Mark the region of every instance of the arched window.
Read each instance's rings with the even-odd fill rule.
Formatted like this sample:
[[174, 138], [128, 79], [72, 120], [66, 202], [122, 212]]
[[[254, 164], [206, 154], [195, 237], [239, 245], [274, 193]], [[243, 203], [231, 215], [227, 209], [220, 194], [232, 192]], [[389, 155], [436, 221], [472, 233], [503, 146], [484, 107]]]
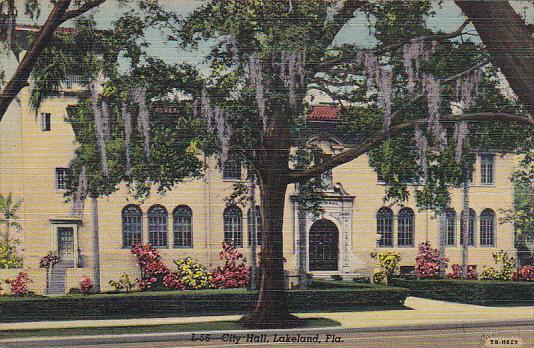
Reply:
[[122, 233], [123, 247], [128, 248], [132, 247], [135, 243], [141, 243], [142, 239], [142, 211], [138, 206], [134, 205], [128, 205], [123, 208], [122, 213]]
[[398, 246], [414, 246], [414, 231], [415, 219], [413, 210], [410, 208], [403, 208], [399, 211], [398, 218]]
[[376, 218], [377, 220], [377, 232], [381, 237], [377, 242], [377, 246], [393, 246], [393, 213], [391, 209], [386, 207], [383, 207], [378, 210]]
[[444, 225], [445, 231], [446, 245], [450, 246], [454, 246], [456, 241], [455, 242], [456, 224], [456, 213], [454, 209], [448, 207], [445, 211], [444, 219], [445, 217]]
[[193, 248], [192, 237], [192, 211], [189, 207], [184, 205], [180, 205], [175, 208], [173, 212], [173, 246], [176, 248]]
[[[261, 239], [262, 223], [260, 207], [256, 205], [255, 210], [255, 212], [256, 242], [257, 245], [261, 245]], [[250, 208], [247, 215], [248, 219], [248, 232], [249, 244], [250, 244], [254, 235], [252, 232], [254, 231], [254, 226], [253, 222], [254, 220], [252, 214], [253, 210], [251, 209]]]
[[242, 218], [242, 213], [241, 209], [236, 206], [228, 206], [224, 212], [224, 241], [227, 243], [232, 243], [236, 247], [242, 247], [242, 237], [243, 233]]
[[[475, 230], [476, 228], [475, 223], [476, 219], [476, 215], [475, 211], [471, 208], [469, 210], [469, 224], [468, 245], [470, 246], [474, 246], [475, 244]], [[463, 222], [464, 216], [464, 212], [462, 211], [461, 219], [460, 224], [460, 245], [463, 245], [464, 226]]]
[[495, 246], [495, 214], [493, 210], [489, 209], [482, 210], [480, 217], [480, 246]]
[[148, 226], [149, 242], [152, 246], [157, 247], [164, 248], [168, 246], [167, 229], [168, 231], [167, 223], [168, 215], [167, 211], [164, 206], [158, 205], [153, 205], [148, 211]]

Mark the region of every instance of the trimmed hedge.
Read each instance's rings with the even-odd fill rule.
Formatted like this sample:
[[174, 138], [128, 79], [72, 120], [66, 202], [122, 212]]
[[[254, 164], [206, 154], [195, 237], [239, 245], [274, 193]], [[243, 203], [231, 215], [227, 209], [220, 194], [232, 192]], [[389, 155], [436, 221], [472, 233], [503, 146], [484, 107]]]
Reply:
[[452, 280], [448, 279], [428, 280], [410, 280], [395, 278], [391, 281], [392, 285], [409, 289], [409, 295], [433, 299], [481, 305], [534, 305], [534, 283], [530, 282], [495, 281], [483, 280]]
[[[5, 297], [0, 300], [0, 322], [60, 320], [132, 318], [182, 316], [192, 315], [197, 316], [205, 315], [246, 313], [251, 310], [257, 298], [257, 291], [240, 290], [207, 290], [185, 291], [85, 295], [69, 295], [58, 297], [33, 297], [21, 298]], [[308, 290], [292, 290], [288, 291], [290, 311], [312, 311], [322, 309], [344, 310], [370, 306], [397, 306], [402, 305], [407, 295], [407, 289], [386, 288], [380, 289], [360, 289]]]
[[354, 288], [358, 289], [365, 288], [369, 289], [370, 288], [385, 288], [384, 286], [368, 283], [359, 283], [352, 281], [326, 280], [328, 279], [312, 279], [309, 283], [309, 289], [330, 289], [349, 288], [354, 289]]

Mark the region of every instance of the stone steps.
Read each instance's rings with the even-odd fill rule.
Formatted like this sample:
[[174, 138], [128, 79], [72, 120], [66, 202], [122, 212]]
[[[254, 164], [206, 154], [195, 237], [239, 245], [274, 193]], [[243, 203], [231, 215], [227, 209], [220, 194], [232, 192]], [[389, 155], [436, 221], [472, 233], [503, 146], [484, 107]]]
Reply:
[[47, 292], [47, 294], [55, 295], [64, 294], [65, 292], [65, 268], [74, 268], [74, 261], [61, 261], [52, 267], [49, 277], [49, 282]]

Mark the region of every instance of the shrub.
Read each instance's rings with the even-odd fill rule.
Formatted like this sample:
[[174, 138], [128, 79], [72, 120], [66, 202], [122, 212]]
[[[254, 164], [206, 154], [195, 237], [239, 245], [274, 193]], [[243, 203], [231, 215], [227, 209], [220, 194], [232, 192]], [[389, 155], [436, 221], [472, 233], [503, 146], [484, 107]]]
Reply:
[[[440, 277], [440, 259], [439, 250], [431, 248], [429, 241], [420, 243], [418, 250], [418, 254], [416, 258], [416, 275], [418, 279], [434, 279]], [[447, 259], [444, 259], [446, 268]]]
[[373, 258], [378, 260], [379, 265], [386, 274], [387, 278], [391, 278], [398, 270], [398, 264], [401, 260], [401, 256], [399, 253], [391, 251], [381, 251], [379, 252], [371, 252], [370, 255]]
[[0, 269], [22, 268], [22, 258], [16, 254], [16, 242], [11, 240], [7, 241], [1, 238], [0, 243]]
[[[452, 272], [447, 274], [447, 277], [453, 279], [461, 279], [462, 277], [462, 269], [461, 265], [457, 264], [454, 264], [450, 267], [452, 267]], [[467, 268], [467, 280], [474, 280], [478, 279], [478, 273], [476, 269], [477, 265], [468, 265]]]
[[181, 276], [176, 272], [171, 272], [167, 274], [163, 278], [162, 282], [164, 287], [175, 290], [181, 290], [185, 289]]
[[124, 273], [120, 275], [119, 281], [110, 280], [109, 283], [114, 289], [116, 291], [121, 290], [125, 290], [126, 293], [129, 293], [135, 286], [135, 282], [131, 280], [128, 274]]
[[382, 270], [375, 273], [374, 272], [373, 279], [373, 283], [378, 284], [387, 285], [388, 281], [388, 276], [387, 272]]
[[10, 285], [10, 290], [12, 295], [15, 296], [23, 296], [28, 295], [29, 291], [28, 286], [28, 284], [33, 282], [29, 277], [27, 273], [23, 272], [19, 272], [16, 278], [13, 280], [6, 279], [5, 282], [6, 283]]
[[212, 273], [214, 287], [221, 289], [224, 288], [232, 288], [247, 287], [249, 280], [249, 269], [241, 259], [243, 258], [243, 254], [237, 251], [237, 250], [231, 243], [222, 243], [223, 251], [221, 251], [219, 255], [220, 259], [224, 260], [224, 265], [216, 268]]
[[209, 273], [204, 266], [190, 257], [187, 257], [184, 259], [175, 260], [174, 262], [178, 269], [176, 273], [181, 278], [181, 282], [186, 289], [203, 289], [213, 287], [213, 277], [210, 271]]
[[52, 267], [60, 261], [60, 256], [56, 255], [51, 251], [49, 253], [41, 258], [39, 263], [39, 267], [42, 268], [50, 269]]
[[80, 292], [85, 295], [89, 294], [92, 292], [93, 288], [93, 284], [91, 278], [86, 276], [87, 277], [82, 278], [82, 279], [79, 284], [80, 286]]
[[534, 265], [525, 265], [514, 272], [512, 276], [512, 280], [517, 281], [534, 281]]
[[487, 280], [512, 280], [512, 276], [514, 272], [515, 265], [515, 261], [513, 257], [509, 255], [506, 251], [500, 250], [502, 251], [492, 253], [495, 264], [495, 267], [484, 267], [480, 275], [480, 279]]
[[161, 257], [157, 249], [153, 248], [150, 244], [137, 244], [132, 247], [131, 252], [135, 256], [141, 271], [141, 277], [136, 279], [139, 288], [144, 291], [152, 288], [157, 285], [163, 285], [163, 280], [171, 271], [165, 266], [161, 260]]

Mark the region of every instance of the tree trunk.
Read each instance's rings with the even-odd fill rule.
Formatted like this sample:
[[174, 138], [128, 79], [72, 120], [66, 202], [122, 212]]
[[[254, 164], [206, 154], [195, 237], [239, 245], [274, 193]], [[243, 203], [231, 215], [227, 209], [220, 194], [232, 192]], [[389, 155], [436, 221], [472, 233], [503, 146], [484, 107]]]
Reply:
[[7, 243], [9, 241], [10, 229], [10, 225], [11, 223], [9, 219], [6, 219], [6, 225], [5, 242]]
[[250, 209], [249, 220], [250, 218], [249, 225], [250, 230], [249, 232], [250, 236], [249, 245], [250, 269], [250, 283], [249, 285], [250, 289], [254, 290], [258, 289], [258, 279], [257, 254], [257, 226], [256, 203], [256, 197], [255, 193], [256, 187], [254, 175], [250, 175]]
[[306, 221], [306, 212], [303, 211], [302, 207], [299, 206], [298, 211], [298, 224], [299, 242], [298, 265], [298, 277], [299, 289], [306, 289], [308, 286], [308, 281], [306, 268], [307, 258], [307, 244]]
[[468, 254], [469, 236], [469, 224], [470, 216], [469, 197], [470, 177], [468, 169], [464, 169], [463, 197], [463, 210], [462, 219], [463, 233], [462, 256], [462, 278], [467, 279]]
[[262, 250], [260, 262], [262, 270], [261, 286], [257, 303], [253, 312], [239, 320], [243, 326], [251, 328], [278, 328], [296, 326], [300, 325], [300, 319], [289, 314], [287, 295], [284, 282], [283, 231], [283, 221], [286, 189], [288, 184], [284, 177], [273, 175], [259, 175], [262, 209]]
[[440, 219], [439, 223], [440, 227], [439, 240], [439, 274], [441, 278], [444, 278], [446, 273], [446, 264], [445, 260], [446, 256], [447, 229], [446, 218], [446, 212], [442, 211], [439, 218]]
[[100, 260], [99, 237], [99, 224], [98, 201], [98, 197], [91, 197], [92, 209], [93, 236], [92, 241], [93, 239], [93, 291], [98, 293], [100, 290]]
[[492, 58], [492, 62], [501, 70], [515, 93], [530, 115], [534, 116], [534, 44], [531, 31], [523, 20], [514, 10], [507, 1], [488, 1], [456, 0], [455, 2], [473, 23], [481, 39], [485, 45]]

